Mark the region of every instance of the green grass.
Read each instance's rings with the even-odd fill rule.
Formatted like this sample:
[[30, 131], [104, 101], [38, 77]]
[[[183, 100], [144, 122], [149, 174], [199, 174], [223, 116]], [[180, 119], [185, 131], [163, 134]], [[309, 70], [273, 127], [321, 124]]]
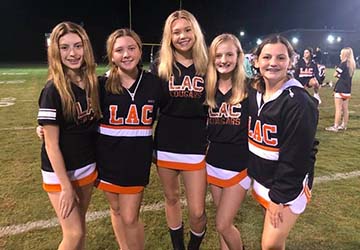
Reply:
[[[46, 68], [40, 66], [6, 67], [0, 67], [0, 100], [10, 97], [15, 98], [14, 105], [0, 108], [0, 140], [1, 144], [0, 157], [1, 166], [0, 183], [0, 228], [36, 221], [52, 219], [55, 215], [46, 194], [41, 188], [40, 159], [40, 142], [35, 134], [38, 96], [46, 80]], [[349, 179], [332, 181], [315, 184], [312, 201], [289, 235], [286, 249], [297, 250], [326, 250], [331, 249], [354, 250], [360, 249], [360, 177], [349, 178]], [[320, 143], [315, 172], [316, 177], [359, 170], [360, 122], [360, 72], [358, 69], [354, 79], [352, 97], [350, 101], [350, 120], [347, 132], [331, 133], [324, 130], [326, 126], [332, 126], [334, 115], [332, 88], [325, 87], [321, 89], [321, 97], [323, 102], [320, 107], [320, 118], [317, 135]], [[25, 249], [56, 249], [61, 237], [61, 231], [59, 227], [44, 229], [37, 229], [16, 235], [0, 237], [0, 249], [12, 250]], [[238, 214], [235, 224], [240, 228], [245, 246], [249, 249], [260, 249], [260, 241], [262, 226], [262, 209], [248, 196]], [[145, 211], [140, 215], [145, 224], [146, 249], [153, 250], [171, 249], [163, 209], [156, 211]], [[88, 223], [87, 249], [117, 249], [109, 216]], [[211, 201], [207, 203], [208, 229], [202, 249], [211, 250], [219, 249], [214, 223], [215, 210]], [[163, 201], [162, 190], [154, 167], [151, 174], [151, 181], [145, 192], [143, 204], [148, 205]], [[101, 191], [95, 190], [89, 211], [103, 211], [109, 208]], [[2, 81], [26, 80], [22, 83], [2, 83]], [[187, 217], [184, 209], [185, 228], [188, 232]], [[107, 70], [103, 65], [98, 71], [99, 75]], [[333, 70], [329, 69], [326, 74], [331, 77]], [[24, 127], [14, 131], [14, 127]], [[336, 80], [328, 76], [328, 80]]]

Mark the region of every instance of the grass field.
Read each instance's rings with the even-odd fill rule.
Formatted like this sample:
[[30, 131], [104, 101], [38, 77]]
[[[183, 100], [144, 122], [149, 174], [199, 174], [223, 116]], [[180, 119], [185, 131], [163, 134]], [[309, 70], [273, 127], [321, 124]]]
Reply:
[[[46, 80], [46, 68], [41, 66], [31, 67], [0, 67], [0, 161], [1, 165], [0, 184], [0, 249], [14, 250], [31, 249], [56, 249], [61, 237], [60, 226], [41, 227], [50, 223], [55, 216], [46, 194], [41, 188], [40, 159], [40, 149], [41, 143], [35, 135], [38, 96]], [[350, 102], [350, 122], [346, 131], [335, 133], [328, 132], [323, 129], [333, 124], [334, 110], [332, 88], [326, 87], [321, 89], [322, 104], [320, 106], [320, 118], [317, 135], [320, 141], [319, 151], [315, 170], [316, 182], [313, 189], [313, 198], [305, 213], [300, 217], [287, 242], [287, 249], [296, 250], [327, 250], [331, 249], [352, 250], [360, 250], [360, 156], [360, 70], [358, 70], [353, 81], [353, 90]], [[171, 249], [164, 215], [162, 191], [154, 167], [151, 174], [151, 182], [145, 192], [141, 217], [145, 224], [146, 250], [166, 250]], [[110, 218], [107, 214], [107, 203], [101, 191], [95, 190], [89, 211], [91, 215], [100, 217], [88, 222], [87, 249], [93, 250], [108, 249], [117, 249], [111, 226]], [[236, 219], [236, 225], [240, 228], [246, 249], [260, 249], [262, 210], [249, 195], [240, 210]], [[202, 249], [207, 250], [219, 249], [214, 224], [214, 209], [211, 199], [207, 203], [208, 229]], [[336, 81], [332, 77], [333, 69], [328, 69], [327, 80]], [[105, 71], [103, 67], [98, 70], [100, 74]], [[184, 213], [186, 226], [187, 217]]]

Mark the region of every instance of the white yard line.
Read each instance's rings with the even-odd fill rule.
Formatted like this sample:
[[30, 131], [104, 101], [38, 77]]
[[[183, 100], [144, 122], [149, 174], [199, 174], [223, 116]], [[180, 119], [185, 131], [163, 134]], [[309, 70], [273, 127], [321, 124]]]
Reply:
[[27, 75], [30, 73], [24, 72], [5, 72], [1, 73], [1, 75]]
[[0, 84], [13, 84], [24, 83], [27, 81], [25, 80], [8, 80], [4, 81], [6, 80], [2, 80], [1, 79]]
[[16, 127], [4, 128], [0, 128], [0, 131], [6, 131], [21, 130], [32, 130], [36, 128], [33, 126], [29, 126], [27, 127]]
[[317, 184], [325, 182], [338, 180], [347, 179], [351, 178], [358, 177], [360, 176], [360, 171], [352, 171], [354, 172], [340, 173], [339, 173], [327, 176], [323, 176], [317, 177], [314, 179], [314, 183]]
[[[58, 222], [57, 218], [52, 218], [54, 219], [36, 221], [34, 222], [29, 222], [24, 224], [14, 225], [4, 227], [0, 227], [0, 238], [6, 236], [14, 235], [27, 232], [31, 230], [40, 229], [44, 229], [52, 227], [58, 226]], [[360, 176], [360, 171], [352, 171], [354, 172], [343, 173], [339, 173], [327, 176], [316, 177], [313, 183], [317, 184], [332, 181], [352, 178]], [[104, 211], [89, 212], [85, 218], [88, 222], [103, 218], [109, 216], [109, 210]], [[164, 203], [162, 202], [142, 206], [141, 209], [142, 212], [154, 211], [158, 211], [164, 209]], [[211, 197], [209, 194], [206, 198], [207, 202], [211, 200]], [[182, 198], [181, 202], [183, 205], [187, 203]]]

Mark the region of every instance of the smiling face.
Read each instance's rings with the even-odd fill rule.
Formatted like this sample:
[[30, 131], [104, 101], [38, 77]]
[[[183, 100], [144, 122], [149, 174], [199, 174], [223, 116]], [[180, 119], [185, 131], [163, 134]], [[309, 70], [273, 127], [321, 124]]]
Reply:
[[172, 44], [177, 52], [181, 54], [185, 53], [190, 52], [195, 42], [195, 36], [194, 31], [189, 21], [183, 18], [179, 18], [179, 19], [174, 20], [171, 25], [171, 40]]
[[276, 84], [285, 82], [287, 79], [287, 73], [288, 69], [291, 65], [291, 62], [287, 48], [284, 44], [278, 43], [272, 44], [270, 43], [265, 45], [262, 49], [260, 54], [255, 62], [255, 67], [259, 68], [260, 72], [264, 79], [266, 84], [276, 85]]
[[232, 73], [235, 68], [237, 64], [238, 56], [238, 52], [237, 48], [234, 43], [230, 40], [228, 40], [219, 44], [217, 48], [216, 47], [215, 58], [215, 65], [216, 69], [220, 76], [223, 75], [227, 75]]
[[116, 66], [118, 66], [121, 71], [127, 72], [131, 72], [135, 70], [141, 58], [141, 51], [137, 43], [132, 37], [128, 36], [124, 36], [117, 38], [114, 45], [112, 53], [112, 60]]
[[84, 50], [83, 43], [79, 35], [78, 35], [74, 33], [68, 33], [64, 35], [59, 39], [59, 47], [61, 59], [62, 64], [68, 68], [74, 70], [79, 69], [83, 63]]
[[303, 57], [307, 60], [310, 60], [311, 58], [311, 52], [307, 49], [305, 49], [303, 53]]

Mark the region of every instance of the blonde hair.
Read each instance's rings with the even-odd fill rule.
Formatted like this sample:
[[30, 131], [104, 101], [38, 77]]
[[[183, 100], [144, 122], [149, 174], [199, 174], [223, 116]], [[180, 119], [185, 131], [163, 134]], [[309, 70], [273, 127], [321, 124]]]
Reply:
[[118, 67], [112, 60], [112, 56], [116, 40], [121, 37], [127, 36], [130, 37], [135, 40], [136, 43], [140, 51], [141, 54], [142, 52], [142, 43], [140, 37], [135, 32], [131, 30], [126, 28], [121, 28], [123, 29], [118, 29], [111, 33], [108, 38], [106, 44], [107, 55], [109, 63], [108, 65], [110, 69], [110, 71], [108, 79], [105, 86], [106, 90], [107, 91], [113, 94], [119, 94], [123, 92], [123, 88], [121, 84], [120, 83], [120, 77], [118, 71]]
[[96, 73], [96, 65], [90, 41], [86, 32], [80, 25], [70, 22], [62, 22], [53, 28], [50, 37], [50, 44], [48, 48], [48, 80], [52, 80], [61, 97], [62, 107], [65, 119], [72, 120], [70, 119], [75, 119], [76, 115], [75, 97], [71, 87], [71, 81], [67, 73], [67, 68], [62, 64], [60, 51], [59, 48], [59, 42], [60, 38], [69, 33], [73, 33], [79, 36], [82, 40], [84, 52], [83, 59], [83, 63], [80, 69], [80, 76], [85, 85], [85, 90], [91, 101], [91, 106], [94, 111], [94, 115], [97, 119], [101, 117], [101, 113], [99, 101], [98, 84]]
[[218, 76], [215, 64], [216, 55], [216, 51], [219, 45], [225, 42], [230, 41], [234, 44], [237, 50], [237, 63], [232, 73], [232, 94], [229, 100], [229, 104], [236, 104], [240, 102], [247, 96], [247, 92], [245, 79], [244, 60], [244, 54], [241, 45], [239, 41], [234, 35], [225, 33], [218, 36], [212, 41], [209, 51], [209, 60], [208, 67], [206, 75], [206, 83], [205, 87], [206, 91], [206, 104], [212, 108], [216, 108], [216, 103], [215, 96], [218, 86], [217, 82], [218, 80]]
[[352, 48], [348, 47], [346, 47], [341, 50], [341, 54], [343, 55], [344, 62], [346, 61], [347, 66], [349, 70], [349, 73], [351, 77], [354, 75], [356, 67], [356, 65]]
[[[158, 74], [162, 79], [167, 80], [173, 75], [173, 65], [175, 65], [174, 52], [175, 48], [172, 44], [172, 33], [171, 26], [174, 21], [182, 18], [186, 20], [190, 23], [195, 35], [195, 42], [192, 48], [192, 58], [195, 66], [196, 74], [201, 75], [205, 75], [208, 59], [207, 52], [207, 48], [205, 42], [204, 37], [199, 24], [194, 16], [189, 12], [185, 10], [179, 10], [170, 14], [166, 20], [163, 31], [163, 33], [159, 55], [159, 59]], [[181, 74], [180, 70], [178, 69], [180, 73]]]

